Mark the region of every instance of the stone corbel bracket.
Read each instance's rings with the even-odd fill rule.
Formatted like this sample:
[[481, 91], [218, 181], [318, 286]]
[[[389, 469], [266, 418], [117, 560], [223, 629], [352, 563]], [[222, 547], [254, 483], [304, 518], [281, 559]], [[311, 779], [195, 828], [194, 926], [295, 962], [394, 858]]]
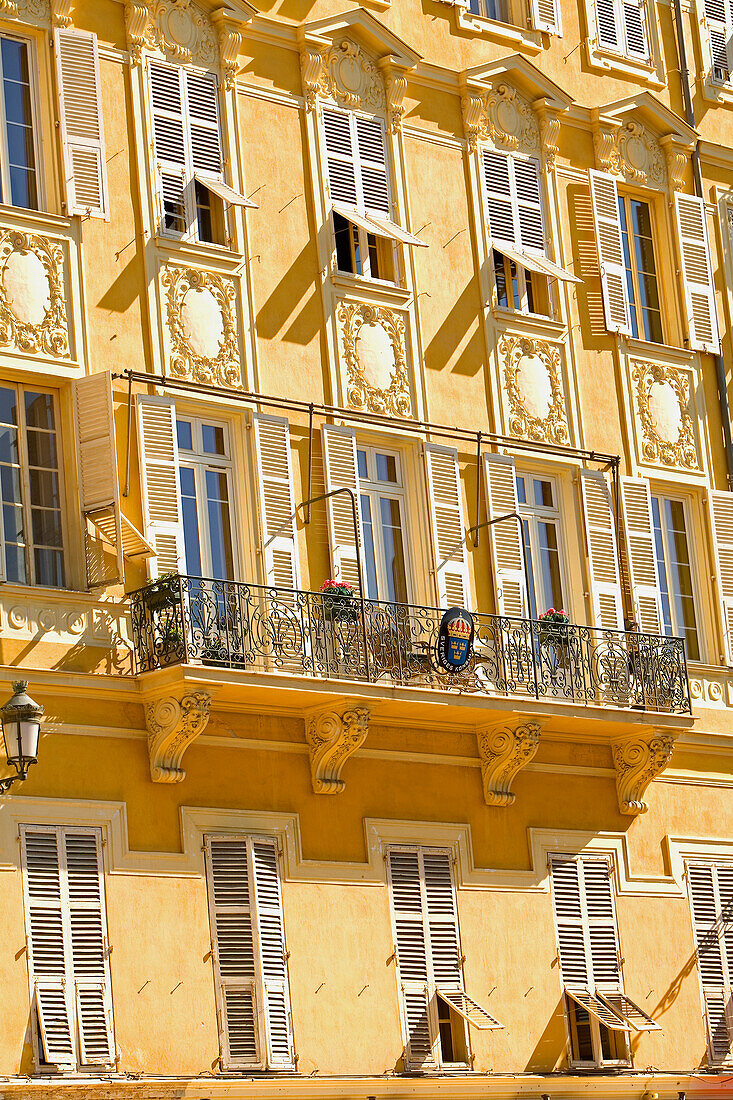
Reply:
[[407, 70], [403, 67], [396, 65], [394, 59], [390, 54], [379, 60], [377, 65], [383, 76], [385, 88], [388, 128], [390, 133], [397, 134], [402, 130], [402, 120], [406, 110], [404, 100], [407, 89]]
[[517, 775], [536, 755], [540, 744], [541, 723], [527, 720], [514, 726], [506, 725], [476, 729], [477, 742], [481, 765], [484, 796], [487, 805], [495, 807], [507, 807], [514, 804], [516, 796], [511, 790], [511, 785]]
[[598, 107], [591, 110], [591, 120], [594, 144], [595, 164], [597, 170], [616, 174], [620, 167], [620, 158], [616, 143], [621, 124], [620, 120], [601, 117]]
[[208, 691], [198, 690], [188, 690], [179, 697], [174, 695], [162, 697], [146, 704], [145, 717], [148, 734], [148, 749], [152, 782], [175, 783], [184, 780], [186, 772], [181, 768], [182, 758], [187, 749], [205, 729], [209, 720], [212, 695]]
[[612, 748], [619, 808], [622, 814], [633, 816], [648, 812], [649, 807], [643, 796], [651, 783], [667, 767], [673, 752], [674, 738], [668, 733], [656, 731], [650, 735], [636, 737], [614, 743]]
[[309, 750], [312, 785], [315, 794], [339, 794], [345, 789], [345, 783], [340, 777], [345, 763], [361, 746], [367, 737], [370, 715], [369, 709], [355, 703], [348, 702], [337, 707], [321, 708], [306, 716], [306, 738]]
[[227, 91], [234, 91], [238, 67], [238, 57], [240, 48], [244, 39], [246, 21], [255, 13], [255, 9], [247, 10], [243, 16], [235, 15], [227, 8], [221, 8], [212, 12], [211, 21], [216, 31], [218, 40], [223, 88]]
[[533, 101], [532, 106], [539, 123], [542, 154], [547, 168], [553, 168], [559, 149], [560, 116], [558, 110], [552, 106], [549, 100], [544, 97]]
[[673, 134], [668, 134], [660, 137], [659, 142], [664, 154], [666, 162], [669, 194], [671, 199], [675, 192], [683, 190], [684, 186], [684, 172], [689, 162], [694, 146], [683, 141]]

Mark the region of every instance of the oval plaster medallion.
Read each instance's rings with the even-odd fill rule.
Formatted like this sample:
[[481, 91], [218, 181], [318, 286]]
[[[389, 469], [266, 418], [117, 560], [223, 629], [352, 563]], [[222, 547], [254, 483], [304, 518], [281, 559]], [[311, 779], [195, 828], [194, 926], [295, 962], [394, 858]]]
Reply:
[[378, 390], [387, 390], [391, 384], [395, 361], [395, 354], [389, 334], [381, 324], [364, 324], [360, 329], [356, 343], [356, 353], [365, 379], [369, 385]]
[[505, 99], [498, 104], [496, 111], [496, 118], [499, 125], [506, 134], [515, 134], [519, 125], [519, 118], [516, 106], [510, 99]]
[[217, 359], [224, 336], [224, 325], [220, 307], [211, 291], [205, 288], [190, 288], [184, 296], [181, 307], [181, 323], [184, 335], [195, 354], [204, 359]]
[[552, 405], [552, 389], [550, 376], [546, 365], [540, 357], [535, 355], [523, 355], [517, 364], [516, 377], [516, 384], [527, 412], [530, 416], [540, 420], [546, 419]]
[[189, 13], [178, 9], [174, 9], [162, 15], [161, 21], [166, 37], [176, 44], [184, 48], [191, 47], [195, 41], [195, 30]]
[[35, 326], [42, 324], [50, 304], [50, 286], [47, 273], [42, 262], [33, 251], [14, 251], [9, 254], [3, 272], [3, 282], [9, 305], [13, 313], [21, 322]]
[[649, 413], [655, 428], [661, 439], [669, 443], [676, 443], [679, 438], [682, 425], [682, 412], [677, 394], [673, 386], [668, 382], [653, 382], [649, 389], [648, 400]]

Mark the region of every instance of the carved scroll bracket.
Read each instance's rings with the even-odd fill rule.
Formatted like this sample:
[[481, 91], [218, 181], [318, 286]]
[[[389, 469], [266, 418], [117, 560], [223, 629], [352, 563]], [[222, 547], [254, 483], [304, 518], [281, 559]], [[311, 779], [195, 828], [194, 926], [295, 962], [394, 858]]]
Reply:
[[336, 707], [320, 708], [306, 717], [306, 738], [309, 748], [312, 784], [315, 794], [337, 794], [345, 790], [345, 783], [340, 777], [344, 764], [364, 742], [368, 732], [370, 713], [369, 709], [353, 702], [345, 702]]
[[218, 38], [223, 88], [227, 91], [234, 91], [238, 65], [238, 55], [244, 36], [243, 24], [239, 20], [231, 18], [231, 13], [224, 9], [218, 9], [211, 14], [211, 21], [215, 28]]
[[517, 775], [535, 756], [539, 747], [541, 726], [539, 722], [530, 721], [511, 726], [507, 725], [476, 729], [477, 742], [481, 765], [485, 803], [490, 806], [505, 807], [513, 805], [516, 796], [509, 788]]
[[689, 162], [693, 146], [680, 141], [674, 134], [667, 134], [658, 140], [665, 157], [667, 169], [668, 187], [671, 198], [676, 191], [681, 191], [684, 187], [684, 174], [686, 167]]
[[560, 121], [559, 112], [551, 106], [546, 98], [539, 98], [532, 103], [532, 107], [538, 120], [540, 131], [540, 143], [546, 167], [552, 169], [555, 165], [555, 160], [559, 150], [558, 144], [560, 128]]
[[174, 695], [163, 697], [146, 704], [145, 717], [148, 734], [148, 748], [152, 782], [176, 783], [184, 780], [186, 772], [181, 768], [182, 758], [187, 749], [205, 729], [209, 721], [212, 693], [201, 690], [188, 690], [178, 697]]
[[616, 783], [620, 813], [635, 816], [648, 811], [649, 807], [643, 796], [651, 783], [668, 765], [673, 751], [674, 738], [669, 733], [657, 731], [648, 736], [642, 736], [618, 742], [613, 745], [613, 757], [616, 774]]
[[[476, 150], [479, 140], [490, 141], [499, 148], [511, 150], [520, 149], [526, 152], [537, 153], [540, 148], [540, 118], [531, 105], [507, 80], [501, 80], [493, 84], [462, 79], [462, 107], [465, 133], [470, 151]], [[556, 140], [557, 134], [551, 125], [547, 136]], [[551, 116], [546, 111], [548, 122]]]
[[601, 120], [598, 110], [594, 109], [591, 113], [592, 129], [593, 134], [596, 169], [614, 174], [618, 173], [620, 166], [620, 158], [616, 144], [617, 136], [621, 126], [620, 121], [605, 119]]
[[383, 76], [385, 88], [388, 128], [391, 133], [396, 134], [401, 131], [403, 117], [406, 110], [404, 100], [407, 88], [407, 71], [404, 67], [396, 66], [393, 56], [387, 55], [378, 62], [377, 66]]

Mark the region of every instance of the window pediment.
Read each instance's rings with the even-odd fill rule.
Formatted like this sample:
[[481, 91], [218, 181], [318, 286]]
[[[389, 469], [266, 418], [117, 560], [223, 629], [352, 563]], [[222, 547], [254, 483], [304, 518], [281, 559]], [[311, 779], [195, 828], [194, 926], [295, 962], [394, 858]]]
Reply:
[[210, 69], [222, 65], [227, 89], [233, 88], [236, 74], [236, 60], [242, 39], [242, 27], [257, 11], [245, 0], [235, 0], [224, 9], [195, 4], [188, 0], [128, 0], [125, 7], [128, 47], [133, 63], [140, 63], [144, 49], [181, 64], [194, 63]]
[[697, 132], [647, 92], [636, 96], [608, 104], [591, 112], [596, 162], [596, 167], [638, 185], [659, 189], [669, 188], [670, 192], [679, 191], [683, 189], [683, 175]]

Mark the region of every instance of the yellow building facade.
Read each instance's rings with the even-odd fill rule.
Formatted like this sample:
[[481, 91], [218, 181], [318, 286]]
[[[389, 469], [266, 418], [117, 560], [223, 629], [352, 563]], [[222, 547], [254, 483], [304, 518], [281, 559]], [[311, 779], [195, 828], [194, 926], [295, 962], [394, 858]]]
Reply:
[[186, 1098], [628, 1097], [720, 1097], [733, 1090], [733, 451], [729, 402], [733, 300], [733, 10], [728, 0], [368, 0], [358, 9], [324, 0], [212, 0], [5, 0], [0, 7], [0, 427], [2, 691], [23, 677], [45, 712], [37, 764], [1, 797], [0, 1096]]

